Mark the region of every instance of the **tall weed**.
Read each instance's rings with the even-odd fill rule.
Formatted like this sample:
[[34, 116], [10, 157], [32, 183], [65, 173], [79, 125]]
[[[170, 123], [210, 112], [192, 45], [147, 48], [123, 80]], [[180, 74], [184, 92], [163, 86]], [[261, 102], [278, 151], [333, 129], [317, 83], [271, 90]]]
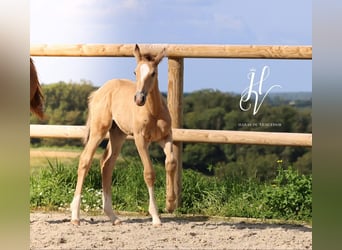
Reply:
[[299, 173], [299, 172], [291, 167], [284, 169], [279, 166], [278, 174], [274, 180], [273, 184], [267, 186], [262, 190], [263, 198], [263, 202], [266, 207], [265, 217], [280, 217], [288, 219], [309, 219], [312, 215], [312, 175], [307, 176]]

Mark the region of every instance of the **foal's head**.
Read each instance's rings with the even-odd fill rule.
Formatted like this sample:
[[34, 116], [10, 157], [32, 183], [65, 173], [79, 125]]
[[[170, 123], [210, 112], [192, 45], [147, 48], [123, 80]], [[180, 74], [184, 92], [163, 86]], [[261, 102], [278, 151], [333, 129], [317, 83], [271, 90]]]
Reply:
[[158, 72], [158, 65], [162, 59], [165, 55], [165, 48], [156, 56], [154, 57], [149, 54], [145, 55], [141, 55], [139, 46], [136, 45], [133, 53], [137, 61], [137, 66], [135, 70], [136, 80], [136, 93], [134, 97], [134, 101], [138, 106], [142, 106], [145, 104], [147, 96], [150, 91], [153, 87], [154, 84], [157, 84]]

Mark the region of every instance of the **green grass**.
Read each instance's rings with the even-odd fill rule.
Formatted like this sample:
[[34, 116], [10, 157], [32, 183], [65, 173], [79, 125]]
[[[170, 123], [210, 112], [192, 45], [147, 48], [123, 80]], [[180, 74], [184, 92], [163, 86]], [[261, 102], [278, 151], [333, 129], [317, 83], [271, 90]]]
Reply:
[[[179, 214], [193, 214], [210, 216], [241, 217], [268, 219], [297, 220], [310, 222], [312, 217], [312, 177], [302, 175], [292, 168], [284, 169], [280, 166], [277, 177], [270, 183], [261, 183], [254, 180], [247, 180], [225, 176], [220, 178], [205, 176], [192, 170], [183, 170], [182, 181], [182, 205], [175, 211]], [[31, 173], [30, 182], [30, 209], [49, 209], [54, 210], [68, 208], [72, 199], [77, 177], [77, 164], [78, 158], [66, 165], [57, 160], [48, 162], [47, 166], [42, 167]], [[113, 199], [113, 206], [115, 210], [131, 212], [139, 212], [148, 213], [148, 193], [143, 177], [143, 168], [139, 159], [125, 158], [119, 160], [113, 173], [112, 193]], [[100, 210], [102, 205], [101, 196], [101, 181], [99, 161], [95, 159], [86, 179], [83, 187], [81, 209], [87, 212]], [[155, 186], [156, 199], [161, 213], [165, 205], [165, 167], [159, 164], [154, 164], [157, 176]]]

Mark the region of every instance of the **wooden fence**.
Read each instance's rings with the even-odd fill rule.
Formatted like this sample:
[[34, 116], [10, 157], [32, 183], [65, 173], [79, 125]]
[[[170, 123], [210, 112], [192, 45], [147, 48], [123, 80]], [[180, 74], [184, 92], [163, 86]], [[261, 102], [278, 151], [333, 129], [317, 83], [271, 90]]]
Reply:
[[[158, 53], [162, 48], [167, 47], [168, 67], [168, 105], [171, 115], [174, 140], [174, 151], [180, 166], [176, 175], [176, 186], [177, 202], [179, 205], [181, 192], [182, 156], [182, 142], [226, 143], [241, 144], [276, 145], [295, 146], [301, 146], [312, 147], [312, 134], [286, 133], [253, 132], [181, 129], [183, 117], [183, 86], [184, 58], [234, 58], [257, 59], [285, 59], [308, 60], [312, 60], [312, 46], [294, 46], [240, 45], [187, 45], [165, 44], [141, 44], [140, 47], [143, 53], [146, 51], [153, 53]], [[32, 45], [30, 51], [31, 56], [102, 57], [133, 57], [133, 52], [134, 44], [74, 44], [70, 45]], [[30, 125], [30, 137], [81, 138], [83, 135], [84, 126], [64, 126], [42, 125]]]

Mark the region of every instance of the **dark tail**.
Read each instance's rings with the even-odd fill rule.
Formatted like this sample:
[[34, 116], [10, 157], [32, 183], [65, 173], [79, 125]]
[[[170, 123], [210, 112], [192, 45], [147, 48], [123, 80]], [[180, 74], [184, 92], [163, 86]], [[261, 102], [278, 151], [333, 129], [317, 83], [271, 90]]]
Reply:
[[32, 58], [30, 58], [30, 108], [31, 112], [35, 114], [38, 118], [42, 120], [45, 118], [44, 113], [44, 101], [45, 101], [41, 86], [38, 79], [38, 75], [34, 64]]

